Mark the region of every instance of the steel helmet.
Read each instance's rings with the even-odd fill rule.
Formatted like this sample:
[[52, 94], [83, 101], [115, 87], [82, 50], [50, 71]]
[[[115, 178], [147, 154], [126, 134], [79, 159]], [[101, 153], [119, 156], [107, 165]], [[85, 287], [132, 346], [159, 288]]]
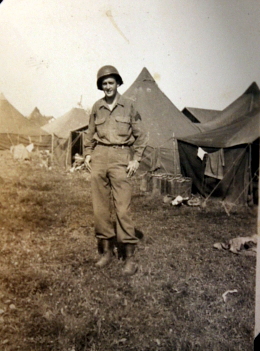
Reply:
[[115, 76], [116, 79], [119, 85], [122, 85], [123, 83], [122, 77], [120, 75], [118, 71], [115, 67], [110, 65], [107, 65], [102, 67], [98, 70], [97, 77], [97, 86], [99, 90], [102, 90], [102, 78], [106, 77], [107, 76]]

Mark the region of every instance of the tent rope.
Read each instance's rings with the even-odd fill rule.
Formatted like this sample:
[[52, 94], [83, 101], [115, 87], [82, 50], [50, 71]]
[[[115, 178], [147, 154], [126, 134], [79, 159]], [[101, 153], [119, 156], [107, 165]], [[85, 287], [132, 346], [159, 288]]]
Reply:
[[223, 204], [224, 208], [228, 215], [229, 215], [231, 210], [236, 203], [239, 199], [241, 196], [243, 194], [250, 184], [252, 184], [255, 177], [257, 177], [257, 173], [259, 170], [259, 166], [258, 168], [254, 174], [254, 176], [250, 179], [251, 180], [247, 182], [243, 189], [238, 196], [234, 201], [234, 203], [230, 204], [230, 209], [227, 209], [227, 208], [223, 202]]
[[[211, 196], [217, 188], [229, 173], [229, 172], [234, 169], [233, 168], [237, 161], [245, 151], [243, 149], [242, 151], [233, 162], [232, 164], [232, 168], [231, 166], [226, 173], [220, 181], [216, 185], [210, 193], [205, 199], [203, 202], [203, 206], [206, 206], [206, 203]], [[248, 143], [245, 150], [249, 147], [249, 145]]]
[[73, 140], [71, 143], [71, 146], [74, 146], [79, 139], [80, 138], [80, 134], [74, 139]]

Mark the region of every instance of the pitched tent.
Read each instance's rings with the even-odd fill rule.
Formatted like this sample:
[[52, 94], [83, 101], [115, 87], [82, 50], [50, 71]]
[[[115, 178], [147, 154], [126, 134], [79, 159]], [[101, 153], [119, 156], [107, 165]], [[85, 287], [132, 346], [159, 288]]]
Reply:
[[8, 149], [12, 146], [20, 144], [27, 145], [33, 143], [36, 148], [44, 149], [49, 147], [51, 142], [51, 138], [48, 132], [41, 130], [41, 128], [30, 121], [25, 117], [5, 98], [3, 94], [0, 94], [0, 149]]
[[[216, 121], [209, 122], [201, 126], [202, 132], [185, 137], [179, 138], [178, 145], [180, 156], [181, 170], [183, 175], [191, 177], [193, 182], [193, 191], [197, 191], [206, 197], [215, 196], [226, 202], [244, 205], [252, 202], [254, 179], [257, 183], [257, 179], [259, 172], [259, 143], [260, 131], [259, 127], [260, 119], [260, 91], [254, 82], [244, 93], [221, 113]], [[209, 154], [203, 157], [203, 150]], [[202, 158], [199, 157], [199, 151], [202, 151]]]
[[197, 125], [200, 131], [208, 131], [221, 126], [230, 124], [235, 121], [240, 117], [244, 116], [252, 110], [258, 102], [259, 88], [257, 84], [253, 82], [246, 91], [233, 102], [224, 109], [218, 116], [219, 117], [215, 119], [206, 123], [202, 123]]
[[205, 123], [216, 119], [220, 113], [221, 111], [216, 110], [204, 109], [199, 108], [185, 107], [182, 111], [182, 113], [186, 116], [194, 123]]
[[43, 126], [50, 122], [50, 120], [54, 117], [47, 117], [42, 115], [37, 107], [35, 107], [31, 114], [28, 117], [28, 119], [38, 126]]
[[187, 117], [182, 114], [160, 89], [147, 69], [144, 68], [134, 82], [123, 95], [135, 101], [138, 110], [141, 116], [145, 129], [148, 133], [149, 137], [149, 143], [146, 149], [140, 166], [140, 170], [153, 170], [160, 169], [162, 172], [175, 174], [180, 173], [178, 157], [178, 153], [174, 145], [173, 133], [177, 137], [198, 132], [196, 125], [191, 122]]
[[73, 156], [77, 152], [81, 154], [83, 150], [83, 135], [82, 131], [86, 130], [88, 126], [89, 120], [89, 115], [85, 109], [79, 108], [72, 108], [72, 109], [54, 121], [41, 128], [52, 135], [52, 149], [53, 163], [60, 166], [67, 167], [71, 165]]

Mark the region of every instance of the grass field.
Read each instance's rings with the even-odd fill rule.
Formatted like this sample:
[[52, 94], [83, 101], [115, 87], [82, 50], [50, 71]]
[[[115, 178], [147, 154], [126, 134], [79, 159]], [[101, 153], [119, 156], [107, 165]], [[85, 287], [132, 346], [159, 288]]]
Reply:
[[[13, 161], [9, 152], [5, 151], [0, 154], [3, 166], [0, 172], [0, 251], [1, 272], [0, 277], [0, 351], [157, 351], [248, 351], [253, 349], [255, 268], [256, 260], [253, 256], [236, 255], [226, 251], [215, 250], [212, 245], [216, 242], [227, 242], [233, 237], [253, 235], [257, 232], [256, 208], [236, 209], [229, 217], [221, 206], [210, 201], [206, 208], [182, 206], [174, 207], [162, 202], [163, 198], [137, 195], [133, 197], [133, 215], [140, 238], [140, 242], [136, 257], [140, 268], [134, 277], [122, 276], [123, 261], [115, 254], [113, 261], [108, 267], [102, 270], [97, 269], [94, 264], [98, 257], [93, 229], [93, 221], [89, 177], [83, 173], [71, 173], [59, 170], [46, 170], [39, 167], [36, 161], [22, 163]], [[223, 302], [222, 293], [234, 289], [238, 292], [227, 295], [227, 301]]]

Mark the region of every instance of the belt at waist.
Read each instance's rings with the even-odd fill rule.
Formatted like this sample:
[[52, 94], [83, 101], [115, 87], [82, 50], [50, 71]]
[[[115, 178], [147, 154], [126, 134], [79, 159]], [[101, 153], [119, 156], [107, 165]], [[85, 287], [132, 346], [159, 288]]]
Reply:
[[123, 149], [125, 148], [129, 148], [129, 147], [128, 145], [112, 144], [106, 144], [98, 142], [97, 145], [98, 146], [103, 146], [108, 147], [119, 148]]

